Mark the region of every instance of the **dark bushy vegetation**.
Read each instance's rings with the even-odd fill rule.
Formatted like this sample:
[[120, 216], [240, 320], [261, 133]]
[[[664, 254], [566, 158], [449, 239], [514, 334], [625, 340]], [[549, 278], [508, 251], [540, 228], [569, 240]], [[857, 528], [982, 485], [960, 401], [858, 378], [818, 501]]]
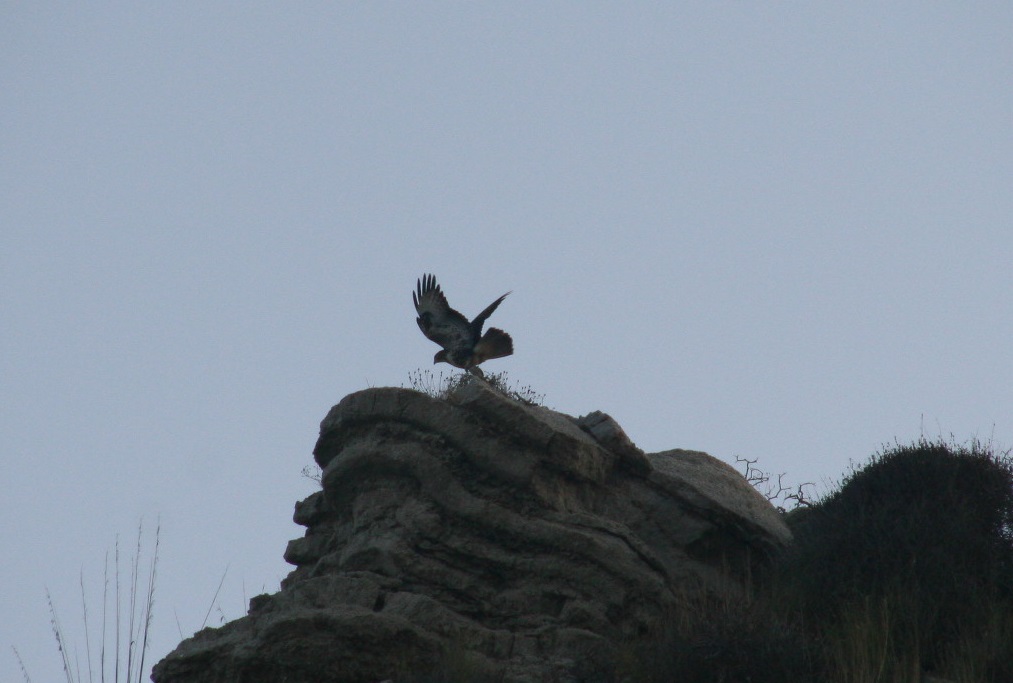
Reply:
[[[954, 667], [970, 648], [983, 658], [982, 644], [1013, 615], [1013, 466], [1008, 453], [997, 454], [975, 442], [968, 447], [922, 440], [910, 446], [899, 446], [874, 456], [867, 466], [851, 472], [839, 490], [811, 508], [799, 510], [787, 518], [796, 538], [794, 546], [784, 559], [782, 580], [789, 605], [806, 615], [822, 640], [855, 638], [855, 630], [882, 630], [880, 658], [888, 665], [932, 671]], [[1003, 652], [996, 652], [994, 661], [976, 663], [989, 680], [1013, 680], [1013, 643]], [[831, 658], [838, 659], [841, 653], [831, 648]]]
[[634, 666], [616, 680], [697, 683], [720, 681], [790, 681], [908, 683], [920, 680], [925, 671], [957, 683], [1006, 683], [1013, 680], [1013, 465], [1008, 452], [998, 454], [976, 442], [967, 447], [924, 440], [878, 453], [864, 466], [853, 470], [834, 493], [785, 515], [795, 535], [795, 545], [780, 558], [773, 579], [748, 596], [712, 596], [691, 604], [686, 614], [675, 619], [670, 633], [648, 649], [638, 650]]
[[993, 600], [997, 592], [1008, 597], [1013, 593], [1013, 478], [1009, 461], [994, 456], [975, 445], [971, 449], [923, 442], [875, 456], [868, 466], [854, 472], [837, 491], [811, 510], [801, 511], [791, 525], [797, 541], [791, 559], [794, 569], [811, 584], [805, 595], [815, 609], [832, 610], [856, 596], [879, 596], [902, 590], [915, 592], [950, 610]]
[[809, 642], [800, 636], [799, 624], [793, 622], [794, 616], [779, 610], [767, 594], [743, 595], [739, 590], [720, 595], [698, 596], [688, 599], [680, 613], [672, 615], [665, 636], [654, 642], [631, 649], [613, 681], [627, 683], [782, 683], [814, 683], [821, 680]]

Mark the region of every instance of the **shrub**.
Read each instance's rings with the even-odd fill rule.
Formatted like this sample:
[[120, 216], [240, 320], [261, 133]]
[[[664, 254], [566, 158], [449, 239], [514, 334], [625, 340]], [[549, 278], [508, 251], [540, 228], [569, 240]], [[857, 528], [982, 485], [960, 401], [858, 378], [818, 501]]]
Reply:
[[826, 640], [831, 659], [840, 655], [833, 643], [854, 642], [856, 628], [883, 632], [871, 639], [887, 649], [884, 657], [894, 662], [916, 656], [922, 669], [931, 670], [944, 665], [948, 656], [971, 634], [979, 633], [996, 612], [1007, 612], [1013, 605], [1013, 467], [1008, 452], [997, 455], [976, 442], [967, 447], [922, 440], [910, 446], [899, 446], [874, 456], [867, 465], [852, 472], [838, 490], [816, 505], [786, 517], [795, 535], [795, 545], [785, 558], [781, 574], [790, 599], [812, 623], [822, 623], [819, 636]]

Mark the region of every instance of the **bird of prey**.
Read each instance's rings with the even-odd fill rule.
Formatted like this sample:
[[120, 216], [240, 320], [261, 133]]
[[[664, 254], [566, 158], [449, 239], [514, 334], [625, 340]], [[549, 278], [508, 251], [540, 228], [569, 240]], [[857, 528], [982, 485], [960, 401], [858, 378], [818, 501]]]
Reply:
[[418, 282], [412, 297], [418, 316], [416, 320], [420, 329], [425, 336], [443, 348], [434, 355], [434, 363], [445, 362], [482, 377], [482, 372], [477, 366], [486, 360], [508, 356], [513, 353], [512, 339], [508, 333], [496, 328], [489, 328], [483, 336], [482, 331], [485, 320], [491, 315], [510, 292], [499, 297], [470, 322], [465, 316], [450, 307], [434, 275], [424, 275]]

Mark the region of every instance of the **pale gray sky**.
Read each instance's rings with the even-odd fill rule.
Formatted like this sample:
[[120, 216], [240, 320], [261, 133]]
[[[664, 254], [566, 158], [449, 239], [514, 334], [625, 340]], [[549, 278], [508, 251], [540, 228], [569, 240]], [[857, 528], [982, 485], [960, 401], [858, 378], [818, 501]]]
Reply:
[[3, 562], [0, 566], [0, 680], [20, 676], [9, 645], [17, 645], [36, 682], [61, 679], [43, 591], [51, 589], [66, 630], [81, 643], [79, 573], [99, 596], [103, 557], [119, 532], [128, 550], [139, 519], [162, 522], [162, 542], [150, 663], [200, 624], [227, 565], [220, 610], [230, 619], [244, 614], [244, 598], [279, 587], [285, 543], [303, 532], [291, 522], [292, 505], [315, 488], [300, 472], [309, 462], [320, 418], [345, 394], [370, 386], [400, 385], [437, 350], [416, 328], [410, 293], [422, 272], [435, 272], [453, 306], [472, 316], [505, 291], [514, 290], [491, 320], [514, 337], [516, 355], [487, 365], [546, 395], [546, 404], [573, 415], [606, 410], [646, 449], [698, 448], [728, 461], [742, 455], [794, 481], [834, 479], [885, 443], [941, 434], [1013, 444], [1013, 223], [1013, 5], [1007, 2], [407, 3], [6, 3], [0, 11], [0, 316]]

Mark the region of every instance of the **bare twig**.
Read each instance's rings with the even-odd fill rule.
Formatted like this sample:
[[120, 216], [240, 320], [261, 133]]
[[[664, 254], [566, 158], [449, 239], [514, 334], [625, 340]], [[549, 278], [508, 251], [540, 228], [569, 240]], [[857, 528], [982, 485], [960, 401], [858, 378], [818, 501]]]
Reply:
[[51, 617], [51, 623], [61, 657], [63, 667], [66, 679], [68, 683], [74, 683], [74, 678], [70, 663], [62, 628], [59, 621], [55, 607], [48, 589], [46, 587], [46, 595]]
[[156, 526], [154, 549], [149, 572], [146, 599], [143, 611], [143, 631], [141, 635], [141, 643], [140, 662], [137, 672], [137, 683], [141, 683], [144, 672], [144, 665], [148, 641], [148, 636], [151, 624], [154, 599], [154, 593], [160, 538], [160, 521]]
[[32, 683], [32, 680], [30, 676], [16, 647], [12, 646], [13, 651], [16, 659], [23, 675], [25, 683]]
[[800, 506], [810, 506], [814, 502], [807, 492], [807, 487], [812, 487], [816, 485], [808, 482], [793, 486], [784, 484], [785, 473], [778, 474], [776, 486], [771, 482], [772, 475], [756, 467], [757, 459], [748, 459], [736, 455], [736, 461], [744, 466], [743, 477], [782, 513]]
[[219, 593], [226, 577], [230, 565], [227, 565], [219, 583], [201, 626], [201, 629], [205, 628], [211, 612], [218, 598]]
[[86, 595], [83, 576], [83, 566], [79, 575], [79, 582], [81, 594], [82, 606], [82, 618], [85, 632], [86, 658], [89, 683], [93, 683], [90, 638], [90, 634], [87, 605]]

